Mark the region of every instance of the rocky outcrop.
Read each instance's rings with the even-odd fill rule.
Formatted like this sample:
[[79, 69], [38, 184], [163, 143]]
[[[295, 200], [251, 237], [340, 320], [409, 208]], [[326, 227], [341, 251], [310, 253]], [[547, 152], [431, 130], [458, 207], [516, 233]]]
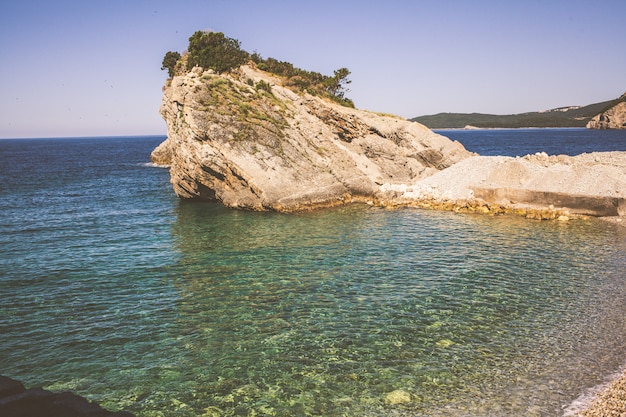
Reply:
[[624, 101], [618, 103], [614, 106], [592, 118], [587, 124], [586, 127], [592, 129], [626, 129], [626, 93], [619, 98]]
[[444, 208], [459, 211], [474, 211], [493, 214], [513, 213], [532, 218], [557, 218], [561, 216], [580, 215], [603, 216], [626, 216], [626, 151], [584, 154], [572, 157], [564, 155], [552, 156], [542, 153], [520, 157], [495, 157], [475, 156], [460, 162], [449, 168], [430, 177], [412, 184], [400, 186], [389, 185], [382, 187], [394, 195], [387, 198], [400, 204]]
[[426, 177], [472, 155], [460, 144], [434, 133], [422, 125], [399, 118], [345, 107], [305, 93], [299, 94], [281, 85], [281, 80], [249, 66], [243, 66], [235, 74], [219, 75], [196, 68], [186, 75], [174, 77], [164, 90], [161, 113], [167, 123], [169, 138], [152, 153], [152, 162], [169, 165], [174, 192], [182, 198], [216, 200], [229, 207], [259, 210], [291, 211], [342, 204], [354, 201], [378, 201], [381, 184], [402, 184]]
[[153, 163], [169, 165], [174, 192], [182, 198], [216, 200], [229, 207], [257, 210], [295, 211], [358, 202], [365, 202], [387, 207], [414, 206], [494, 214], [513, 213], [532, 218], [567, 218], [573, 215], [626, 216], [626, 152], [584, 154], [576, 157], [537, 154], [520, 158], [479, 156], [469, 152], [461, 145], [431, 131], [422, 125], [392, 116], [347, 108], [305, 93], [297, 93], [282, 85], [280, 79], [249, 66], [244, 66], [231, 75], [219, 75], [196, 68], [186, 75], [174, 77], [165, 88], [160, 112], [168, 125], [168, 139], [152, 152]]
[[111, 412], [101, 407], [97, 404], [75, 394], [68, 392], [55, 393], [39, 388], [31, 388], [27, 390], [21, 382], [4, 376], [0, 376], [0, 416], [7, 417], [127, 417], [133, 417], [133, 414], [126, 412]]
[[172, 150], [170, 147], [170, 142], [167, 140], [163, 142], [151, 152], [151, 162], [157, 165], [163, 166], [167, 166], [171, 165], [172, 161]]

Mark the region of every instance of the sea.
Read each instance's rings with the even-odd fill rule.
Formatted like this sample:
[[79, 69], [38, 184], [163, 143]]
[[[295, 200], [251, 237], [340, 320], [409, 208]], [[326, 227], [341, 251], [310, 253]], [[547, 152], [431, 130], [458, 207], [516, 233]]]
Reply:
[[[208, 416], [558, 416], [626, 364], [626, 229], [594, 218], [557, 222], [412, 209], [388, 209], [359, 205], [292, 214], [249, 212], [226, 209], [217, 203], [181, 201], [173, 193], [167, 169], [150, 164], [149, 155], [165, 136], [0, 140], [0, 374], [54, 391], [71, 390], [112, 410], [127, 410], [141, 417]], [[569, 154], [626, 149], [626, 132], [577, 129], [438, 130], [482, 155]]]

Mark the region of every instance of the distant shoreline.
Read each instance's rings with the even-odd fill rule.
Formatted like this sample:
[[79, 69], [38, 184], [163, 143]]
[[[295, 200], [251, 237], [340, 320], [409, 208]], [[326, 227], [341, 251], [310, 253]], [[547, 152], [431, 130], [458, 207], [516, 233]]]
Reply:
[[408, 120], [420, 123], [432, 129], [438, 129], [442, 126], [451, 126], [457, 128], [471, 127], [520, 128], [532, 126], [551, 128], [569, 127], [576, 128], [586, 128], [589, 122], [595, 117], [620, 103], [623, 99], [621, 97], [616, 99], [583, 106], [569, 106], [546, 110], [504, 115], [481, 113], [452, 113], [448, 112], [415, 117]]
[[10, 137], [0, 138], [0, 141], [5, 140], [77, 140], [90, 139], [88, 140], [97, 139], [122, 139], [145, 138], [164, 138], [168, 135], [164, 134], [147, 134], [143, 135], [95, 135], [91, 136], [87, 135], [69, 136], [60, 136], [38, 137]]
[[473, 131], [496, 130], [513, 130], [517, 131], [526, 130], [588, 130], [584, 127], [513, 127], [509, 128], [493, 127], [486, 128], [480, 127], [465, 127], [463, 128], [434, 128], [430, 130], [435, 131]]

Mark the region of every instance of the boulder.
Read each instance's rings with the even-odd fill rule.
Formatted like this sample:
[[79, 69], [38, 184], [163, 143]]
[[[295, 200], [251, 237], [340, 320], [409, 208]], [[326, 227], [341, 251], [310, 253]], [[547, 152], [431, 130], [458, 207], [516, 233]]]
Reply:
[[5, 376], [0, 376], [0, 416], [5, 417], [127, 417], [134, 417], [131, 413], [123, 411], [111, 412], [101, 407], [97, 404], [73, 393], [67, 392], [56, 393], [39, 388], [25, 389], [24, 385], [18, 381]]

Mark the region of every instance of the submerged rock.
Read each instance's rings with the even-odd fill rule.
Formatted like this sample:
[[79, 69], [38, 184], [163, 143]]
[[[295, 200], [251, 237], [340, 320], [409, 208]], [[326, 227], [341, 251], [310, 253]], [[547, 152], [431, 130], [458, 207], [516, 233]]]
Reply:
[[5, 376], [0, 376], [0, 416], [5, 417], [127, 417], [135, 416], [128, 412], [111, 412], [101, 407], [97, 404], [75, 394], [68, 392], [56, 393], [39, 388], [26, 389], [21, 382]]
[[384, 400], [386, 404], [392, 405], [407, 404], [412, 402], [412, 398], [410, 393], [404, 390], [398, 389], [390, 392], [386, 395]]

